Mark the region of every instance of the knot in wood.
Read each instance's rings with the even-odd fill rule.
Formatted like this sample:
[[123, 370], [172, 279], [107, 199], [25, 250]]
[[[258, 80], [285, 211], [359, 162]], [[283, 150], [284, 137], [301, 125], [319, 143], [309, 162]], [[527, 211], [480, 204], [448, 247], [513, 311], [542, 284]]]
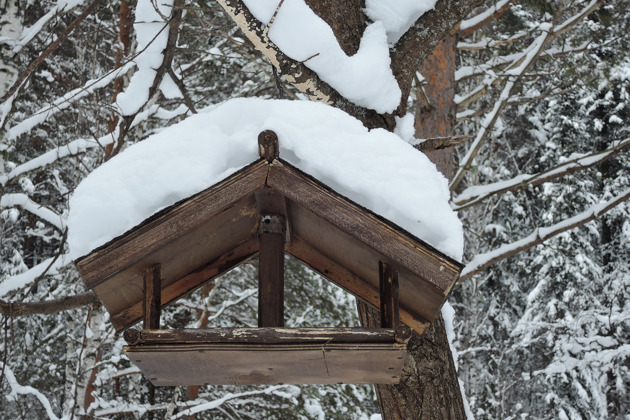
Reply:
[[266, 130], [261, 132], [258, 136], [259, 153], [260, 157], [270, 162], [279, 157], [279, 147], [278, 138], [275, 132], [270, 130]]
[[124, 331], [123, 336], [126, 342], [130, 345], [137, 345], [141, 340], [141, 332], [133, 328], [131, 328]]
[[285, 228], [284, 217], [277, 215], [263, 215], [260, 221], [258, 234], [261, 235], [267, 233], [272, 233], [276, 234], [285, 235]]
[[394, 338], [397, 343], [403, 344], [407, 343], [410, 339], [412, 334], [412, 330], [407, 326], [402, 324], [397, 327], [396, 328], [394, 334]]

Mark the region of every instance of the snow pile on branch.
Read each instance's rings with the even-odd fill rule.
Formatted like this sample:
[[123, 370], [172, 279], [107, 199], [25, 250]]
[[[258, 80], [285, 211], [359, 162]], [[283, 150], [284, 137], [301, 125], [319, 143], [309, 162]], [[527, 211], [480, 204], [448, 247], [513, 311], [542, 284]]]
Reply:
[[161, 0], [154, 2], [150, 0], [140, 0], [136, 6], [134, 28], [139, 53], [133, 60], [137, 66], [137, 70], [132, 77], [127, 88], [117, 96], [116, 102], [121, 111], [122, 115], [132, 115], [138, 112], [149, 99], [149, 93], [156, 75], [156, 71], [162, 64], [164, 57], [163, 53], [168, 41], [169, 29], [167, 20], [171, 13], [173, 0]]
[[365, 13], [373, 22], [380, 21], [384, 24], [386, 30], [389, 43], [393, 46], [402, 36], [415, 22], [418, 18], [428, 11], [433, 9], [438, 0], [390, 0], [386, 1], [380, 0], [366, 0], [366, 4]]
[[454, 258], [461, 258], [463, 243], [462, 226], [456, 214], [450, 207], [447, 182], [426, 156], [394, 134], [382, 129], [367, 130], [359, 121], [340, 110], [318, 103], [301, 101], [266, 100], [250, 98], [231, 100], [219, 106], [193, 116], [131, 147], [90, 174], [77, 188], [70, 202], [68, 242], [73, 260], [129, 230], [159, 210], [212, 186], [258, 158], [257, 134], [266, 129], [274, 130], [279, 137], [280, 157], [309, 174], [339, 193], [393, 222]]
[[243, 0], [254, 17], [267, 26], [269, 39], [284, 53], [293, 59], [302, 62], [309, 68], [317, 73], [319, 77], [346, 98], [356, 104], [383, 113], [392, 112], [397, 108], [401, 100], [401, 91], [391, 69], [388, 42], [384, 23], [378, 20], [368, 26], [363, 34], [357, 54], [349, 56], [342, 50], [330, 26], [312, 11], [303, 0]]

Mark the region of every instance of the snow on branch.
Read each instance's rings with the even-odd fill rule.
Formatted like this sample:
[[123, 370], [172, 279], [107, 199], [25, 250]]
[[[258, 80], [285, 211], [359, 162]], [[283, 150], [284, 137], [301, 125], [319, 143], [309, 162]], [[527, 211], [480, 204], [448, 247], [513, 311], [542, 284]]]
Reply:
[[485, 143], [497, 120], [499, 115], [508, 103], [515, 85], [532, 66], [550, 42], [576, 25], [584, 18], [597, 9], [605, 1], [601, 0], [593, 0], [585, 8], [556, 27], [550, 23], [545, 23], [539, 26], [543, 33], [534, 40], [523, 53], [523, 59], [514, 62], [503, 73], [508, 79], [497, 102], [481, 124], [481, 128], [465, 155], [461, 160], [462, 164], [456, 173], [450, 185], [451, 192], [455, 190], [463, 179], [466, 173], [470, 168], [481, 147]]
[[[387, 23], [379, 21], [369, 25], [363, 35], [358, 53], [350, 57], [344, 54], [337, 56], [351, 60], [362, 60], [364, 69], [358, 73], [372, 75], [376, 68], [362, 57], [379, 57], [377, 78], [372, 77], [367, 83], [354, 80], [351, 84], [344, 83], [338, 84], [333, 80], [339, 76], [338, 71], [321, 70], [317, 63], [326, 61], [321, 50], [306, 52], [299, 42], [284, 44], [287, 39], [291, 41], [303, 32], [301, 16], [293, 14], [298, 6], [307, 8], [301, 1], [271, 2], [272, 8], [257, 1], [218, 0], [222, 6], [257, 49], [267, 57], [281, 76], [313, 100], [334, 105], [364, 122], [369, 127], [375, 126], [393, 128], [395, 124], [394, 118], [388, 112], [404, 115], [413, 76], [424, 59], [430, 55], [435, 47], [443, 38], [480, 0], [439, 0], [434, 8], [420, 16], [388, 51], [379, 34]], [[385, 89], [376, 102], [357, 100], [355, 94], [362, 96], [375, 85], [375, 79], [387, 80], [392, 89]], [[309, 33], [309, 38], [318, 38], [321, 33], [326, 33], [327, 42], [338, 50], [338, 43], [327, 24], [317, 17], [323, 26], [317, 36]], [[283, 26], [282, 36], [273, 34], [285, 9], [289, 10], [285, 15], [284, 20], [293, 32], [287, 32]], [[395, 89], [398, 104], [385, 104], [383, 98], [392, 98]], [[383, 62], [388, 65], [391, 59], [391, 70], [381, 71]], [[405, 10], [415, 10], [416, 6], [400, 5]], [[270, 23], [272, 15], [277, 15], [274, 22]], [[392, 84], [391, 75], [392, 71], [396, 80]], [[244, 4], [252, 7], [252, 13]], [[367, 54], [361, 53], [364, 48]]]
[[[228, 393], [224, 396], [213, 401], [205, 402], [203, 400], [186, 401], [186, 405], [191, 408], [188, 408], [177, 413], [177, 415], [172, 418], [179, 418], [190, 416], [201, 412], [216, 409], [228, 401], [231, 400], [255, 395], [266, 394], [269, 395], [270, 394], [280, 395], [275, 393], [275, 391], [289, 387], [288, 385], [274, 385], [261, 390], [242, 392], [241, 393]], [[190, 407], [196, 403], [198, 403], [198, 405]]]
[[45, 274], [49, 274], [53, 275], [58, 273], [63, 268], [72, 262], [68, 254], [64, 254], [60, 256], [48, 258], [25, 272], [11, 276], [3, 280], [0, 284], [0, 298], [15, 290], [23, 288], [32, 283], [41, 276]]
[[[62, 43], [96, 7], [101, 2], [98, 0], [93, 0], [83, 12], [56, 38], [54, 42], [49, 45], [26, 69], [17, 79], [2, 98], [0, 101], [3, 105], [12, 103], [18, 91], [28, 78], [42, 62], [56, 50]], [[10, 109], [10, 106], [3, 106], [0, 110], [3, 114], [0, 114], [0, 128], [4, 123], [5, 119]]]
[[17, 54], [33, 39], [52, 18], [65, 12], [68, 12], [72, 10], [76, 7], [84, 3], [84, 0], [73, 1], [63, 0], [59, 0], [48, 12], [29, 27], [24, 29], [20, 35], [19, 39], [13, 44], [12, 53]]
[[591, 206], [589, 209], [579, 214], [548, 227], [538, 228], [530, 235], [522, 239], [509, 244], [506, 244], [492, 251], [485, 253], [476, 255], [467, 265], [462, 272], [460, 277], [460, 281], [465, 280], [481, 272], [495, 263], [541, 243], [564, 232], [583, 225], [599, 217], [608, 211], [630, 198], [630, 189], [625, 191], [618, 196], [608, 201]]
[[116, 79], [120, 77], [126, 73], [134, 66], [134, 62], [129, 62], [121, 67], [111, 71], [101, 77], [87, 81], [84, 85], [67, 93], [61, 97], [55, 100], [49, 105], [43, 107], [32, 115], [13, 126], [7, 130], [7, 138], [12, 139], [31, 130], [38, 125], [44, 122], [49, 118], [59, 112], [69, 107], [81, 99], [93, 93], [98, 89], [106, 87]]
[[487, 25], [500, 17], [503, 13], [509, 9], [510, 4], [516, 0], [502, 0], [497, 2], [492, 6], [483, 12], [477, 15], [463, 21], [460, 25], [458, 34], [460, 38], [463, 38], [470, 35], [479, 29]]
[[9, 394], [4, 397], [10, 400], [17, 400], [18, 395], [32, 395], [37, 399], [44, 408], [50, 420], [61, 420], [55, 414], [52, 409], [52, 406], [48, 398], [36, 389], [30, 386], [24, 386], [19, 384], [11, 368], [3, 364], [2, 368], [6, 379], [11, 390]]
[[0, 197], [0, 208], [20, 207], [43, 220], [55, 227], [60, 231], [63, 231], [65, 227], [65, 221], [59, 214], [48, 208], [34, 202], [26, 194], [20, 193], [9, 193], [11, 194], [6, 194]]
[[547, 170], [534, 174], [522, 174], [512, 179], [479, 186], [473, 186], [466, 189], [460, 194], [455, 196], [453, 200], [455, 210], [461, 210], [474, 205], [478, 204], [489, 197], [509, 191], [514, 191], [531, 186], [538, 185], [569, 174], [598, 165], [609, 159], [624, 150], [630, 147], [630, 138], [622, 140], [615, 141], [611, 147], [603, 151], [580, 156], [566, 161]]
[[7, 175], [0, 175], [0, 185], [6, 185], [7, 182], [25, 173], [45, 166], [68, 156], [74, 156], [85, 152], [89, 149], [97, 147], [102, 147], [113, 142], [115, 133], [112, 133], [95, 140], [89, 139], [79, 139], [72, 141], [68, 144], [46, 152], [39, 156], [13, 168]]

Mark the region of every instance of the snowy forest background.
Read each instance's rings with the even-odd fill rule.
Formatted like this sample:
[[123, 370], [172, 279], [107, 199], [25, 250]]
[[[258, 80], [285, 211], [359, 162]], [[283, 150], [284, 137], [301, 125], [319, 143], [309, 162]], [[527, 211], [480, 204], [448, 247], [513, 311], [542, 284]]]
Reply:
[[[452, 184], [453, 200], [466, 229], [465, 279], [448, 300], [456, 311], [454, 327], [459, 375], [475, 418], [630, 419], [630, 208], [626, 199], [630, 196], [630, 39], [630, 1], [532, 0], [500, 0], [480, 5], [458, 28], [455, 80], [456, 133], [467, 138], [455, 148], [460, 168]], [[127, 88], [136, 67], [132, 59], [140, 53], [133, 29], [135, 2], [0, 0], [0, 306], [2, 311], [0, 409], [3, 418], [188, 418], [195, 413], [198, 418], [369, 418], [379, 411], [372, 386], [170, 387], [154, 388], [122, 354], [123, 337], [115, 333], [103, 309], [86, 293], [78, 273], [66, 255], [66, 207], [73, 190], [89, 172], [125, 148], [203, 108], [234, 97], [307, 98], [277, 74], [265, 57], [247, 40], [217, 2], [175, 0], [173, 16], [164, 16], [171, 28], [167, 52], [155, 77], [168, 82], [147, 85], [149, 96], [133, 114], [120, 115], [114, 97]], [[252, 326], [256, 324], [256, 267], [247, 263], [166, 310], [162, 323], [171, 327]], [[353, 298], [294, 261], [287, 262], [287, 326], [351, 326], [359, 323]], [[408, 101], [409, 111], [421, 115], [427, 78], [418, 69]], [[45, 300], [63, 306], [65, 297], [75, 297], [64, 311], [52, 310]]]

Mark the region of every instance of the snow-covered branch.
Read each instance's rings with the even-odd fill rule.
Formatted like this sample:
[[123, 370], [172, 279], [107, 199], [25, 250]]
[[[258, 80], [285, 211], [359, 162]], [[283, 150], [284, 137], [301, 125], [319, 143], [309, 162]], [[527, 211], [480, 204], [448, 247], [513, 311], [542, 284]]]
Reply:
[[528, 236], [522, 239], [512, 243], [503, 245], [495, 250], [485, 253], [476, 255], [466, 266], [460, 277], [460, 281], [465, 280], [481, 272], [495, 263], [541, 243], [568, 230], [581, 226], [599, 217], [608, 211], [630, 198], [630, 189], [625, 191], [616, 197], [608, 201], [591, 206], [589, 209], [579, 214], [548, 227], [538, 228]]
[[53, 275], [59, 272], [64, 267], [72, 262], [68, 254], [64, 254], [58, 257], [52, 257], [45, 260], [26, 271], [22, 273], [8, 277], [0, 284], [0, 297], [4, 296], [11, 291], [23, 288], [30, 284], [45, 273]]
[[65, 227], [65, 222], [61, 215], [46, 207], [38, 204], [31, 200], [26, 194], [20, 193], [12, 193], [10, 194], [6, 194], [0, 197], [0, 208], [20, 207], [43, 220], [55, 227], [60, 231], [63, 231]]
[[18, 395], [31, 395], [35, 397], [45, 409], [47, 415], [50, 420], [60, 420], [53, 411], [52, 406], [48, 398], [36, 389], [30, 386], [24, 386], [19, 384], [13, 372], [9, 366], [3, 365], [2, 369], [3, 369], [5, 377], [11, 390], [9, 394], [5, 398], [10, 399], [17, 400]]
[[630, 147], [630, 138], [614, 142], [613, 146], [603, 151], [580, 156], [576, 158], [571, 158], [560, 164], [541, 172], [534, 174], [522, 174], [512, 179], [479, 186], [473, 186], [468, 188], [453, 198], [454, 208], [460, 210], [478, 204], [489, 197], [509, 191], [514, 191], [532, 186], [538, 185], [569, 174], [598, 165], [602, 163], [624, 150]]
[[483, 12], [477, 15], [463, 21], [460, 25], [458, 34], [461, 39], [472, 34], [479, 29], [487, 25], [498, 18], [509, 9], [509, 6], [516, 0], [500, 0]]
[[481, 124], [481, 127], [466, 154], [461, 160], [462, 164], [457, 171], [450, 185], [451, 191], [455, 190], [463, 179], [467, 171], [472, 165], [474, 159], [482, 146], [491, 133], [500, 114], [507, 104], [512, 94], [512, 92], [516, 84], [534, 63], [536, 59], [542, 51], [550, 35], [550, 32], [544, 32], [530, 44], [527, 50], [524, 51], [524, 56], [522, 62], [516, 67], [512, 67], [504, 73], [510, 77], [506, 83], [499, 97], [492, 110], [485, 118]]
[[[17, 79], [14, 83], [0, 100], [0, 103], [12, 103], [18, 91], [28, 78], [39, 65], [59, 47], [62, 43], [96, 7], [100, 3], [99, 0], [93, 0], [83, 12], [65, 29], [63, 33], [58, 36], [53, 43], [35, 59]], [[0, 121], [3, 125], [9, 110], [5, 106], [0, 110], [2, 113], [0, 116]]]

